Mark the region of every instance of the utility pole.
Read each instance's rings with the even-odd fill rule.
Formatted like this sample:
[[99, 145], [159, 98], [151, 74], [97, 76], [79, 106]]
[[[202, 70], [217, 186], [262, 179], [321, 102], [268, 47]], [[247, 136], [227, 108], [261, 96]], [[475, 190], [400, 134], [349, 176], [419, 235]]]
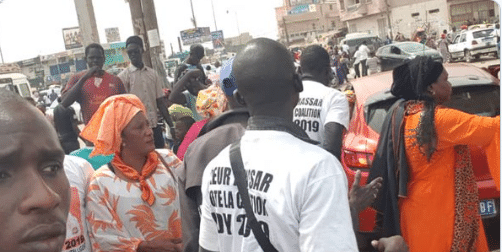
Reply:
[[196, 29], [197, 27], [197, 25], [194, 13], [193, 5], [192, 0], [190, 0], [191, 7], [192, 13], [192, 17], [193, 15], [192, 20], [193, 24]]
[[149, 49], [146, 42], [147, 39], [143, 17], [143, 11], [142, 4], [141, 0], [128, 0], [129, 2], [130, 9], [133, 27], [134, 34], [139, 36], [143, 39], [144, 43], [144, 47], [145, 53], [143, 53], [143, 63], [149, 67], [152, 67], [151, 59], [150, 56]]
[[388, 0], [385, 0], [386, 6], [386, 11], [388, 24], [390, 32], [390, 36], [391, 40], [395, 37], [393, 37], [392, 25], [390, 15], [390, 6], [388, 2]]
[[85, 47], [92, 43], [100, 43], [94, 11], [93, 6], [92, 0], [74, 0], [78, 19], [80, 30], [82, 37], [83, 41], [82, 45]]
[[214, 8], [213, 0], [211, 0], [213, 15], [213, 16], [215, 27], [215, 31], [219, 30], [217, 28], [217, 27], [215, 15]]
[[286, 47], [289, 47], [290, 42], [289, 39], [289, 35], [287, 29], [286, 21], [284, 15], [283, 17], [283, 23], [285, 31], [286, 39]]
[[182, 47], [181, 40], [179, 36], [178, 38], [179, 52], [182, 53], [183, 52]]
[[156, 14], [154, 0], [141, 0], [141, 2], [143, 9], [144, 24], [146, 30], [145, 45], [147, 45], [151, 60], [151, 66], [155, 71], [160, 76], [164, 83], [164, 87], [167, 87], [166, 73], [163, 66], [160, 56], [162, 52], [161, 45], [160, 36]]

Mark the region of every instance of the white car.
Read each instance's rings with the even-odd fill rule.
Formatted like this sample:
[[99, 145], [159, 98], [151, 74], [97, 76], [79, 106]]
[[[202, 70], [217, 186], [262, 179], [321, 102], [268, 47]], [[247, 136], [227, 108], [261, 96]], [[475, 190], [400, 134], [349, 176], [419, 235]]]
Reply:
[[451, 57], [452, 60], [460, 58], [464, 58], [467, 62], [471, 62], [474, 58], [478, 59], [482, 55], [492, 54], [497, 58], [497, 39], [494, 28], [489, 28], [487, 29], [477, 29], [464, 31], [455, 37], [453, 43], [448, 46]]

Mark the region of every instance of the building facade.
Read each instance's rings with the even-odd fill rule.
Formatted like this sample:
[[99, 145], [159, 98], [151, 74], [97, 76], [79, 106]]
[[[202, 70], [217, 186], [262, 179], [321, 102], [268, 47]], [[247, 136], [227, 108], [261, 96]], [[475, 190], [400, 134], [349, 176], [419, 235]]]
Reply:
[[276, 8], [276, 20], [278, 25], [278, 29], [280, 41], [286, 44], [291, 45], [314, 41], [320, 36], [327, 33], [335, 33], [346, 26], [340, 21], [339, 9], [336, 0], [327, 1], [309, 0], [285, 0], [283, 6]]
[[391, 35], [391, 30], [389, 29], [390, 17], [391, 12], [388, 0], [338, 0], [339, 4], [340, 20], [346, 24], [349, 33], [353, 33], [360, 32], [378, 35], [381, 39], [385, 39], [387, 35]]

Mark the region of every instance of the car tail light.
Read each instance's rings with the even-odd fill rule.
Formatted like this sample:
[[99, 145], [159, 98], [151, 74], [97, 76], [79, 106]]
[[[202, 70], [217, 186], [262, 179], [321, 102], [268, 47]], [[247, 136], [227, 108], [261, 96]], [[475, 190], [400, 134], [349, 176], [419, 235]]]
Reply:
[[346, 165], [350, 168], [364, 168], [368, 169], [371, 167], [373, 159], [373, 155], [369, 153], [360, 152], [356, 152], [345, 150], [344, 151], [344, 161]]
[[472, 43], [472, 45], [477, 45], [478, 44], [476, 40], [473, 40]]

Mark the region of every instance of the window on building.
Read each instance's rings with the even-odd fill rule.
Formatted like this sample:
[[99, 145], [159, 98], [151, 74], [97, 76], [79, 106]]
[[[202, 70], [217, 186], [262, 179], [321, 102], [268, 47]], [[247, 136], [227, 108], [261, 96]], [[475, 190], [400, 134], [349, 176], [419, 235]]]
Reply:
[[362, 0], [355, 0], [355, 4], [359, 4], [361, 1]]
[[313, 26], [313, 30], [316, 30], [316, 24], [314, 23], [311, 25]]
[[439, 11], [439, 9], [434, 9], [432, 10], [427, 11], [431, 14], [440, 12]]
[[340, 0], [339, 3], [340, 1], [340, 9], [343, 10], [345, 9], [344, 4], [344, 0]]
[[335, 21], [331, 21], [331, 24], [332, 28], [335, 28]]
[[333, 5], [331, 3], [329, 6], [330, 10], [333, 10]]
[[417, 11], [416, 13], [412, 13], [411, 15], [412, 17], [416, 17], [420, 15], [419, 14]]

